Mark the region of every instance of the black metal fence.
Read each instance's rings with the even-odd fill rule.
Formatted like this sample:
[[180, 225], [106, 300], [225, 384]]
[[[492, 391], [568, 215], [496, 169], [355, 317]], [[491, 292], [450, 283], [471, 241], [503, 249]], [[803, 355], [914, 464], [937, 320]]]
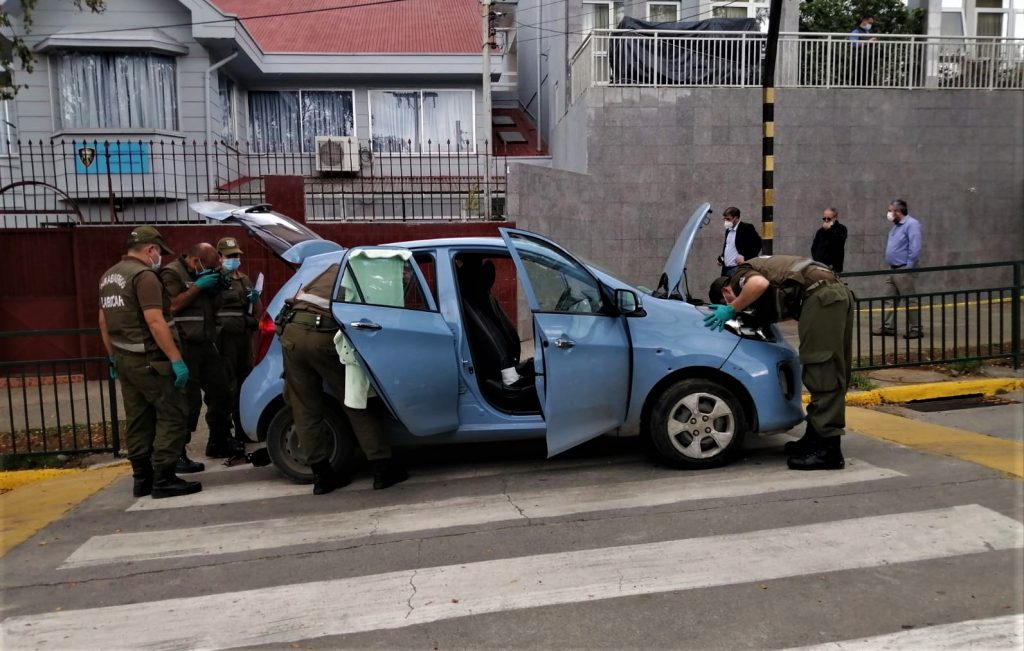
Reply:
[[422, 221], [474, 220], [502, 217], [506, 184], [506, 157], [490, 154], [487, 141], [473, 147], [471, 143], [398, 143], [397, 153], [377, 152], [351, 138], [335, 143], [318, 143], [319, 152], [256, 152], [246, 143], [184, 141], [181, 137], [158, 140], [52, 140], [9, 143], [0, 161], [0, 227], [26, 227], [69, 222], [104, 223], [201, 223], [205, 220], [187, 208], [190, 201], [213, 200], [242, 205], [264, 203], [267, 176], [301, 176], [305, 179], [306, 219], [312, 221]]
[[[10, 361], [0, 361], [0, 384], [3, 388], [4, 407], [0, 412], [0, 447], [0, 455], [30, 455], [89, 452], [119, 452], [121, 427], [115, 381], [109, 378], [107, 357], [67, 357], [55, 359]], [[4, 349], [37, 347], [44, 348], [53, 337], [70, 338], [83, 336], [98, 337], [98, 329], [68, 329], [60, 330], [0, 332], [0, 344]]]
[[[843, 274], [843, 280], [847, 282], [854, 278], [877, 278], [913, 274], [918, 285], [937, 286], [943, 289], [903, 295], [894, 304], [887, 295], [858, 296], [854, 333], [854, 370], [861, 370], [958, 362], [963, 363], [994, 359], [1011, 359], [1016, 369], [1021, 363], [1022, 261], [1001, 262], [848, 273]], [[983, 270], [991, 282], [982, 287], [967, 289], [944, 289], [957, 286], [950, 278], [951, 272]], [[915, 312], [921, 337], [907, 335], [916, 333], [913, 329]], [[891, 313], [893, 319], [889, 328], [885, 320]], [[882, 288], [883, 282], [875, 282], [872, 287]]]

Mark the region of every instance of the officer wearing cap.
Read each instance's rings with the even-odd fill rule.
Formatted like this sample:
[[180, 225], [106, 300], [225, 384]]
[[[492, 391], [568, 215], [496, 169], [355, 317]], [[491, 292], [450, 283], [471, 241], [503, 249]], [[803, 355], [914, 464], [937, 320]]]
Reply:
[[331, 296], [340, 265], [333, 264], [301, 288], [293, 298], [287, 300], [278, 320], [285, 380], [284, 397], [293, 413], [295, 432], [314, 474], [314, 495], [326, 494], [351, 482], [348, 468], [335, 469], [331, 463], [332, 442], [325, 429], [324, 414], [326, 407], [323, 388], [325, 383], [342, 406], [365, 456], [373, 466], [373, 489], [383, 489], [403, 481], [408, 477], [406, 470], [393, 461], [390, 443], [383, 429], [379, 399], [368, 409], [355, 409], [345, 405], [345, 367], [339, 359], [334, 340], [339, 328], [330, 311]]
[[241, 440], [243, 435], [239, 410], [239, 396], [241, 385], [253, 368], [253, 356], [252, 337], [263, 310], [259, 300], [260, 294], [246, 274], [240, 271], [242, 252], [235, 237], [226, 237], [218, 240], [217, 247], [225, 277], [230, 281], [230, 286], [221, 292], [221, 306], [217, 313], [217, 322], [219, 330], [218, 347], [228, 379], [231, 401], [231, 413], [236, 437]]
[[730, 278], [718, 278], [711, 286], [710, 298], [716, 303], [724, 300], [725, 304], [709, 306], [714, 310], [704, 320], [706, 327], [720, 329], [740, 311], [750, 308], [774, 321], [798, 319], [799, 353], [803, 371], [802, 380], [810, 395], [806, 418], [807, 426], [803, 438], [786, 444], [789, 468], [801, 470], [840, 469], [846, 465], [840, 447], [845, 425], [845, 396], [850, 377], [854, 296], [829, 267], [809, 259], [796, 256], [762, 256], [742, 263]]
[[[216, 458], [230, 457], [245, 450], [234, 444], [231, 438], [230, 394], [227, 377], [217, 349], [217, 312], [220, 308], [222, 291], [226, 288], [227, 282], [220, 272], [221, 262], [216, 249], [210, 243], [198, 243], [174, 262], [165, 266], [160, 273], [164, 285], [171, 298], [171, 311], [175, 318], [183, 343], [183, 356], [191, 373], [187, 389], [189, 439], [197, 427], [202, 404], [206, 404], [206, 420], [209, 430], [209, 436], [205, 452], [207, 457]], [[203, 464], [190, 460], [183, 447], [178, 472], [197, 472], [204, 469]]]
[[127, 251], [120, 261], [104, 272], [99, 283], [99, 330], [110, 362], [109, 371], [112, 378], [120, 381], [127, 423], [125, 437], [133, 472], [133, 495], [139, 497], [151, 494], [154, 499], [191, 494], [201, 490], [201, 483], [185, 481], [175, 475], [175, 466], [187, 435], [186, 404], [182, 391], [189, 378], [189, 371], [180, 352], [178, 336], [170, 310], [170, 300], [157, 274], [163, 254], [172, 255], [156, 228], [142, 225], [131, 232], [127, 245]]

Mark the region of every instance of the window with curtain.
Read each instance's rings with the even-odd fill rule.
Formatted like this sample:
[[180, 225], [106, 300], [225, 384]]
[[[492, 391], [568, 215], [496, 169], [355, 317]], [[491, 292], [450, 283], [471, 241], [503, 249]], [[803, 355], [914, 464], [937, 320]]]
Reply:
[[65, 129], [157, 129], [178, 130], [178, 121], [175, 61], [172, 57], [150, 53], [134, 54], [69, 52], [55, 56], [56, 82], [56, 93], [60, 126]]
[[354, 135], [353, 95], [351, 91], [249, 91], [250, 141], [255, 152], [313, 152], [316, 136], [347, 136]]
[[619, 1], [606, 2], [583, 2], [583, 23], [582, 28], [584, 33], [588, 33], [594, 29], [604, 29], [615, 28], [624, 16], [624, 3]]
[[391, 90], [387, 91], [369, 91], [371, 123], [371, 146], [374, 151], [384, 153], [418, 153], [430, 151], [457, 152], [471, 153], [475, 151], [474, 118], [475, 114], [473, 92], [469, 90]]
[[224, 140], [232, 143], [237, 137], [235, 126], [235, 103], [234, 82], [229, 78], [224, 75], [219, 75], [219, 83], [218, 85], [222, 120], [221, 125], [220, 137]]
[[670, 3], [660, 3], [650, 2], [647, 4], [648, 12], [648, 21], [653, 22], [661, 23], [668, 22], [675, 22], [679, 20], [679, 4], [674, 2]]

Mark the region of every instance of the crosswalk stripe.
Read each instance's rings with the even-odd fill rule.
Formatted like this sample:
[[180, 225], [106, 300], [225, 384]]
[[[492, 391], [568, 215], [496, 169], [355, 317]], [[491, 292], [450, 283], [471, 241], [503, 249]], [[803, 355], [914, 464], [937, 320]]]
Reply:
[[983, 649], [987, 651], [1018, 651], [1024, 647], [1024, 614], [972, 620], [948, 624], [931, 626], [889, 634], [795, 648], [788, 651], [876, 651], [886, 649], [926, 649], [930, 651], [952, 651], [962, 649]]
[[[977, 504], [924, 511], [885, 515], [700, 538], [501, 559], [227, 593], [10, 618], [1, 624], [3, 648], [213, 649], [270, 644], [408, 626], [467, 616], [554, 605], [745, 583], [942, 558], [1024, 547], [1024, 527], [1017, 521]], [[716, 550], [694, 563], [694, 549]], [[145, 626], [125, 627], [123, 622], [145, 622]]]
[[[147, 497], [139, 499], [129, 507], [127, 511], [156, 510], [202, 506], [214, 506], [311, 494], [311, 485], [295, 484], [272, 469], [254, 470], [248, 467], [250, 474], [257, 473], [262, 476], [257, 480], [221, 486], [204, 485], [203, 491], [194, 494], [173, 499], [154, 500]], [[417, 471], [407, 480], [406, 485], [412, 484], [481, 478], [502, 475], [514, 475], [540, 471], [547, 472], [571, 469], [604, 468], [633, 462], [638, 458], [620, 457], [613, 460], [596, 461], [591, 459], [580, 459], [568, 461], [544, 461], [533, 463], [491, 465], [446, 469], [440, 472], [427, 470]], [[371, 488], [372, 481], [364, 478], [355, 480], [345, 491], [359, 490]], [[196, 475], [196, 479], [202, 480], [202, 475]]]
[[851, 459], [850, 467], [841, 472], [817, 473], [797, 473], [773, 467], [758, 467], [750, 473], [709, 475], [682, 473], [663, 479], [505, 493], [399, 505], [349, 512], [311, 515], [187, 528], [94, 536], [72, 553], [58, 569], [66, 569], [122, 562], [212, 555], [335, 542], [367, 537], [481, 524], [621, 509], [650, 507], [706, 499], [731, 497], [851, 484], [903, 476], [898, 472]]

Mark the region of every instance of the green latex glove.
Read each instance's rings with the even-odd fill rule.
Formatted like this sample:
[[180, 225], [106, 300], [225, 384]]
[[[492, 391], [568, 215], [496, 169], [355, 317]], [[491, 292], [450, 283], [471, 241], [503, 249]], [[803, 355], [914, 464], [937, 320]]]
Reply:
[[704, 324], [707, 328], [721, 331], [724, 327], [727, 321], [735, 317], [736, 313], [735, 309], [729, 305], [721, 305], [713, 304], [708, 306], [714, 311], [705, 316], [704, 320]]
[[251, 305], [257, 302], [261, 294], [260, 290], [253, 288], [248, 291], [246, 299]]
[[119, 375], [114, 357], [108, 355], [108, 371], [110, 379], [114, 380], [118, 379]]
[[218, 288], [220, 281], [220, 274], [214, 270], [208, 270], [201, 273], [195, 280], [194, 284], [204, 291], [209, 291]]
[[172, 369], [175, 375], [174, 385], [178, 388], [184, 388], [189, 379], [189, 371], [187, 365], [183, 360], [171, 361]]

